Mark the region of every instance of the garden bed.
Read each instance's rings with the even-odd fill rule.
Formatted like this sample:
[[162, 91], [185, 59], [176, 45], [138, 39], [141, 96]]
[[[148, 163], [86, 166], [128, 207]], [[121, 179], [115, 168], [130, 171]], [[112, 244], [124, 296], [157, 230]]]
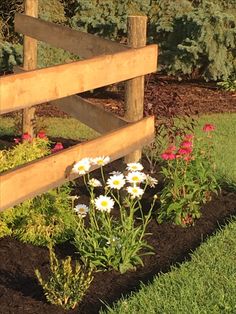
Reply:
[[[101, 300], [109, 304], [119, 299], [122, 294], [126, 294], [137, 289], [140, 285], [140, 281], [145, 282], [152, 280], [153, 276], [161, 272], [167, 272], [172, 265], [190, 258], [190, 253], [208, 236], [215, 232], [218, 228], [226, 223], [230, 216], [236, 215], [236, 194], [229, 191], [222, 191], [219, 196], [214, 196], [211, 202], [205, 205], [202, 210], [202, 216], [193, 227], [185, 228], [168, 223], [158, 224], [154, 218], [150, 223], [147, 231], [152, 234], [147, 239], [149, 244], [153, 246], [155, 254], [143, 257], [144, 267], [138, 267], [136, 271], [129, 271], [122, 275], [116, 271], [100, 272], [96, 273], [93, 281], [88, 291], [81, 304], [76, 309], [68, 311], [68, 313], [98, 313], [102, 305]], [[23, 243], [9, 237], [0, 240], [0, 298], [1, 306], [0, 313], [28, 314], [47, 313], [51, 314], [56, 313], [66, 313], [62, 308], [51, 305], [47, 303], [41, 287], [38, 283], [33, 270], [37, 268], [45, 275], [49, 272], [49, 258], [47, 249]], [[58, 246], [56, 251], [61, 258], [71, 254], [73, 259], [77, 257], [71, 244], [69, 243]], [[146, 208], [148, 203], [151, 203], [153, 195], [161, 187], [160, 185], [155, 188], [148, 190], [143, 201], [143, 207]], [[123, 170], [122, 162], [119, 160], [108, 165], [104, 168], [108, 173], [112, 171]], [[82, 198], [87, 198], [82, 180], [78, 180], [74, 193], [83, 194]], [[146, 162], [146, 171], [148, 170], [148, 166]], [[96, 175], [100, 175], [97, 170]]]

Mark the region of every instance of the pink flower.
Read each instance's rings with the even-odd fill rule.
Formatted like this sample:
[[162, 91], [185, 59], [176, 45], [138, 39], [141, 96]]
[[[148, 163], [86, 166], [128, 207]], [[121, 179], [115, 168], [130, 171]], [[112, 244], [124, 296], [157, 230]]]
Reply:
[[203, 131], [206, 132], [210, 132], [215, 130], [215, 126], [212, 124], [205, 124], [203, 127]]
[[178, 151], [179, 154], [182, 155], [187, 155], [191, 153], [192, 152], [192, 148], [191, 147], [188, 147], [184, 148], [180, 148]]
[[23, 134], [21, 138], [22, 138], [23, 141], [31, 141], [31, 135], [30, 134], [26, 132], [26, 133]]
[[51, 149], [51, 152], [54, 153], [55, 153], [65, 148], [63, 147], [62, 143], [58, 142], [57, 142], [54, 147], [54, 148]]
[[188, 155], [183, 158], [183, 159], [188, 162], [192, 160], [192, 157], [189, 155]]
[[19, 138], [14, 138], [14, 142], [17, 144], [19, 144], [21, 141], [21, 139]]
[[192, 148], [193, 145], [191, 141], [183, 141], [180, 146], [182, 146], [180, 147], [185, 149], [186, 148]]
[[161, 153], [161, 158], [164, 160], [171, 160], [175, 159], [175, 154], [166, 152], [165, 151], [162, 155]]
[[172, 145], [171, 145], [167, 148], [166, 152], [170, 152], [168, 153], [175, 151], [176, 150], [176, 146]]
[[37, 135], [37, 137], [43, 139], [47, 140], [47, 137], [45, 132], [44, 131], [40, 131]]
[[192, 134], [186, 134], [184, 138], [185, 141], [189, 141], [193, 139], [194, 137], [194, 135]]

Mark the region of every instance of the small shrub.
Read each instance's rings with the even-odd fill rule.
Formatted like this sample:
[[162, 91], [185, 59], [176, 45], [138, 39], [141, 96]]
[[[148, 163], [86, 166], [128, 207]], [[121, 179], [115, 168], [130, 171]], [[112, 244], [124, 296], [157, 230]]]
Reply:
[[[103, 185], [96, 179], [90, 179], [89, 174], [85, 175], [92, 163], [102, 165], [103, 158], [97, 159], [83, 159], [74, 166], [74, 171], [84, 175], [85, 182], [90, 194], [90, 200], [89, 207], [83, 204], [78, 204], [75, 209], [80, 217], [74, 240], [74, 245], [77, 248], [82, 260], [88, 260], [89, 263], [98, 270], [105, 269], [114, 269], [124, 274], [127, 270], [134, 269], [138, 265], [144, 265], [140, 256], [150, 254], [151, 247], [147, 244], [145, 239], [146, 233], [146, 228], [150, 220], [151, 213], [156, 199], [154, 199], [150, 209], [144, 215], [140, 200], [148, 184], [153, 186], [157, 183], [153, 178], [141, 172], [143, 168], [141, 164], [128, 164], [129, 173], [125, 176], [121, 173], [112, 174], [106, 181], [101, 167], [104, 188], [104, 192], [96, 197], [95, 188]], [[139, 219], [135, 216], [138, 212], [141, 216]], [[88, 216], [87, 223], [83, 216]], [[128, 182], [129, 186], [124, 188]], [[140, 187], [143, 183], [144, 187]], [[114, 205], [116, 207], [113, 211]]]
[[161, 156], [165, 162], [161, 171], [164, 177], [166, 184], [160, 195], [160, 201], [161, 203], [160, 212], [158, 212], [158, 222], [162, 222], [164, 220], [168, 220], [172, 221], [176, 224], [185, 226], [193, 224], [195, 219], [200, 217], [201, 213], [200, 209], [202, 205], [211, 199], [212, 192], [216, 192], [219, 187], [214, 174], [214, 168], [213, 151], [211, 141], [212, 137], [209, 133], [215, 129], [213, 125], [208, 124], [203, 127], [207, 135], [203, 138], [196, 138], [193, 144], [193, 135], [186, 135], [176, 146], [170, 145]]
[[236, 92], [236, 75], [235, 73], [234, 77], [230, 78], [229, 79], [225, 81], [219, 82], [216, 84], [219, 86], [223, 89], [227, 91], [234, 92]]
[[12, 148], [8, 150], [0, 150], [0, 172], [2, 172], [11, 169], [47, 155], [50, 154], [50, 144], [46, 136], [41, 138], [42, 137], [37, 137], [32, 139], [27, 133], [23, 134], [21, 139], [15, 139], [17, 145]]
[[5, 231], [1, 229], [0, 238], [9, 234], [25, 243], [31, 243], [35, 245], [45, 246], [52, 244], [65, 242], [73, 237], [76, 226], [76, 217], [70, 208], [72, 208], [70, 196], [71, 189], [66, 185], [56, 189], [52, 190], [44, 194], [23, 202], [21, 204], [6, 210], [0, 214], [0, 224], [5, 225]]
[[57, 258], [55, 254], [51, 248], [50, 250], [50, 267], [51, 273], [48, 279], [46, 280], [43, 279], [38, 269], [35, 270], [35, 273], [39, 282], [43, 288], [45, 296], [50, 303], [61, 306], [65, 309], [74, 309], [81, 300], [89, 287], [93, 279], [92, 270], [87, 271], [86, 267], [82, 267], [77, 261], [76, 263], [74, 269], [71, 264], [71, 257], [69, 256], [64, 260], [60, 262]]

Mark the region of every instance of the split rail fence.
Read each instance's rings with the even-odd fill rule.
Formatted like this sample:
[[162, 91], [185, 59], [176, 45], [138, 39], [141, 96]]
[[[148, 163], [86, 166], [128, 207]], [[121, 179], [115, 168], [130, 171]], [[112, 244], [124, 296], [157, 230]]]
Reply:
[[[86, 33], [38, 19], [36, 1], [26, 0], [25, 5], [25, 14], [16, 14], [15, 19], [15, 29], [24, 35], [24, 63], [22, 69], [18, 69], [16, 74], [7, 75], [0, 78], [0, 114], [22, 109], [24, 110], [24, 122], [27, 128], [32, 128], [32, 119], [34, 115], [34, 106], [42, 103], [49, 102], [81, 121], [101, 134], [98, 138], [80, 144], [5, 172], [0, 177], [0, 210], [4, 210], [25, 200], [45, 192], [77, 177], [76, 173], [71, 175], [71, 170], [75, 162], [85, 157], [109, 156], [112, 161], [125, 156], [126, 161], [137, 161], [140, 157], [140, 148], [154, 140], [154, 117], [143, 118], [144, 79], [144, 75], [156, 71], [158, 50], [156, 45], [145, 46], [146, 40], [146, 17], [140, 16], [132, 16], [128, 18], [128, 25], [129, 33], [127, 46]], [[125, 96], [126, 112], [125, 119], [105, 111], [100, 107], [91, 103], [76, 94], [126, 80], [126, 89]], [[80, 56], [85, 60], [45, 68], [37, 69], [37, 39]]]

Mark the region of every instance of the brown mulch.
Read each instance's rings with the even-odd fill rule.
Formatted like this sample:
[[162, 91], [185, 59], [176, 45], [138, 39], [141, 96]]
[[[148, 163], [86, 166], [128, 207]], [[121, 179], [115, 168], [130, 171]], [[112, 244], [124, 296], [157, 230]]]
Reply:
[[[231, 113], [236, 112], [236, 93], [220, 90], [214, 83], [210, 83], [195, 81], [177, 81], [173, 78], [153, 74], [148, 76], [147, 76], [145, 84], [145, 103], [144, 114], [147, 115], [153, 114], [158, 118], [167, 116], [171, 112], [172, 115], [194, 114], [227, 113]], [[121, 84], [107, 88], [98, 89], [93, 92], [89, 92], [82, 94], [86, 99], [98, 105], [100, 105], [106, 110], [124, 116], [124, 84]], [[54, 106], [46, 104], [37, 106], [37, 115], [42, 116], [49, 116], [66, 117], [67, 115]]]

